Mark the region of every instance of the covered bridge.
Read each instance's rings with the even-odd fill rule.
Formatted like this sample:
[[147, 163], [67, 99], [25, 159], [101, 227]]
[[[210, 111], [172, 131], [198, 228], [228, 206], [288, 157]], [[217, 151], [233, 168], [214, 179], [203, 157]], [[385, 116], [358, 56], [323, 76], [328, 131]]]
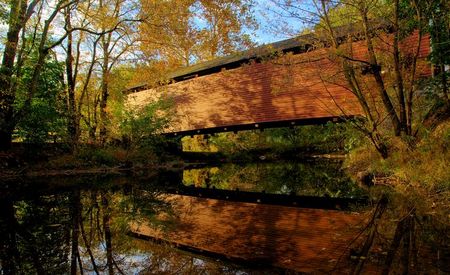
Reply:
[[[152, 88], [142, 85], [129, 89], [128, 103], [133, 107], [140, 106], [164, 96], [172, 98], [175, 105], [176, 114], [175, 119], [165, 133], [181, 136], [262, 128], [324, 123], [328, 121], [337, 121], [346, 118], [363, 115], [357, 99], [347, 86], [342, 70], [341, 62], [319, 36], [310, 34], [259, 47], [232, 55], [180, 69], [168, 76], [170, 84]], [[364, 40], [341, 44], [340, 50], [355, 59], [367, 60], [366, 54], [367, 48]], [[419, 75], [430, 75], [431, 69], [425, 60], [429, 53], [429, 39], [424, 36], [419, 56], [423, 62], [419, 67]], [[381, 55], [392, 56], [390, 35], [376, 39], [376, 52]], [[419, 36], [415, 33], [402, 41], [402, 50], [404, 54], [414, 54]], [[371, 79], [367, 76], [367, 87], [371, 87]]]

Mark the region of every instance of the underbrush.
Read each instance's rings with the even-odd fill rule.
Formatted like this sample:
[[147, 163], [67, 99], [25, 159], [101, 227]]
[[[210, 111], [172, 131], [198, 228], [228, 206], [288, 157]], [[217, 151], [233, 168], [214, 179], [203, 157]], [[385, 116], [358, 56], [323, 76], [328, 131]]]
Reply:
[[368, 144], [351, 151], [345, 163], [346, 166], [351, 175], [355, 176], [359, 172], [369, 173], [375, 176], [392, 179], [392, 185], [398, 185], [398, 187], [412, 187], [419, 188], [431, 191], [448, 191], [450, 187], [450, 171], [449, 167], [450, 159], [450, 121], [442, 124], [433, 131], [424, 136], [413, 148], [406, 146], [405, 143], [397, 139], [390, 140], [390, 156], [386, 159], [382, 159], [372, 146]]
[[425, 136], [412, 148], [408, 147], [402, 141], [394, 139], [390, 141], [391, 153], [387, 159], [382, 159], [372, 146], [368, 144], [352, 151], [348, 156], [344, 164], [350, 175], [355, 179], [361, 181], [361, 175], [370, 175], [371, 184], [376, 186], [371, 190], [380, 190], [391, 197], [401, 198], [402, 204], [415, 209], [422, 216], [434, 217], [450, 227], [450, 171], [449, 167], [450, 159], [450, 121], [446, 121]]

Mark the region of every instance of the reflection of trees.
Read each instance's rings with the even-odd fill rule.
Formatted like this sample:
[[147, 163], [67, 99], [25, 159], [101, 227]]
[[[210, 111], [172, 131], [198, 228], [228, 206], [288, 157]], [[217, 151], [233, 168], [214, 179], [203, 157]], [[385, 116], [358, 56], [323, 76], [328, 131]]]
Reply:
[[19, 261], [18, 255], [17, 240], [16, 235], [15, 226], [17, 222], [15, 218], [13, 205], [11, 200], [2, 200], [0, 205], [1, 209], [1, 231], [0, 233], [2, 237], [0, 237], [1, 253], [0, 257], [1, 261], [1, 266], [4, 273], [9, 274], [16, 274], [16, 267]]
[[71, 199], [71, 211], [72, 221], [71, 244], [71, 274], [77, 274], [77, 260], [80, 264], [80, 270], [81, 268], [81, 264], [78, 245], [79, 246], [78, 240], [79, 238], [79, 224], [81, 220], [81, 213], [80, 194], [80, 190], [75, 190]]
[[[187, 254], [183, 254], [167, 246], [137, 239], [128, 235], [128, 227], [130, 220], [151, 222], [157, 220], [156, 216], [161, 213], [171, 214], [170, 208], [158, 199], [158, 193], [143, 183], [138, 188], [127, 186], [123, 187], [111, 186], [86, 190], [75, 188], [69, 191], [53, 194], [34, 194], [27, 189], [28, 197], [0, 199], [0, 274], [125, 274], [133, 273], [174, 274], [194, 274], [211, 273], [215, 274], [232, 273], [233, 267], [213, 260], [203, 259]], [[168, 219], [168, 224], [171, 225], [172, 220]], [[153, 224], [160, 227], [165, 224]]]
[[[161, 202], [151, 186], [145, 186], [143, 182], [138, 188], [127, 186], [118, 188], [115, 184], [87, 190], [77, 189], [59, 193], [50, 192], [37, 194], [27, 189], [25, 197], [0, 197], [0, 274], [87, 274], [103, 274], [139, 272], [146, 274], [214, 274], [233, 273], [235, 269], [214, 260], [202, 259], [189, 254], [181, 254], [171, 248], [136, 239], [126, 234], [130, 220], [152, 222], [159, 213], [171, 213], [166, 204]], [[354, 251], [355, 271], [360, 270], [369, 262], [375, 263], [387, 272], [395, 270], [422, 273], [439, 269], [448, 273], [448, 247], [449, 241], [448, 210], [442, 211], [433, 206], [434, 201], [426, 201], [423, 197], [403, 196], [392, 194], [389, 198], [389, 203], [381, 218], [374, 219], [366, 229], [361, 247]], [[277, 187], [297, 177], [304, 176], [304, 172], [296, 164], [291, 167], [279, 166], [269, 168], [259, 165], [246, 167], [240, 175], [237, 171], [243, 167], [231, 166], [226, 174], [219, 175], [223, 171], [215, 171], [211, 177], [211, 184], [218, 184], [220, 179], [235, 177], [241, 181], [247, 179], [245, 174], [252, 174], [250, 178], [259, 175], [262, 186], [257, 187], [270, 190], [267, 182], [275, 182]], [[296, 176], [293, 170], [298, 169], [301, 173]], [[273, 170], [268, 172], [263, 169]]]
[[11, 199], [1, 199], [1, 230], [0, 234], [1, 250], [1, 266], [5, 274], [40, 274], [49, 273], [60, 274], [66, 272], [68, 267], [67, 261], [69, 253], [68, 248], [70, 216], [67, 210], [67, 197], [53, 196], [42, 196], [26, 201], [14, 201]]
[[[77, 269], [73, 259], [74, 251], [78, 257], [79, 270], [85, 270], [97, 274], [108, 271], [109, 275], [114, 273], [114, 266], [112, 240], [110, 223], [111, 221], [111, 210], [109, 206], [109, 197], [106, 191], [100, 190], [93, 190], [84, 192], [83, 201], [79, 203], [80, 208], [72, 207], [74, 213], [79, 213], [74, 215], [74, 219], [78, 222], [72, 226], [73, 238], [72, 249], [75, 247], [76, 251], [72, 250], [72, 260], [71, 273], [76, 274]], [[121, 268], [117, 267], [119, 273]], [[103, 261], [106, 257], [106, 263]], [[77, 199], [80, 199], [79, 194]]]
[[[102, 193], [101, 196], [102, 205], [104, 214], [103, 215], [102, 223], [104, 231], [104, 236], [106, 248], [106, 253], [108, 272], [109, 274], [113, 274], [113, 264], [114, 260], [113, 259], [111, 229], [110, 225], [111, 221], [111, 211], [109, 207], [109, 200], [105, 193]], [[120, 272], [120, 267], [119, 269], [117, 265], [117, 267]]]
[[[154, 215], [163, 207], [163, 203], [156, 199], [152, 191], [141, 190], [125, 195], [121, 192], [113, 192], [105, 190], [90, 190], [84, 192], [83, 198], [81, 215], [79, 220], [80, 236], [80, 244], [78, 247], [80, 251], [80, 257], [78, 260], [80, 270], [83, 270], [97, 274], [104, 273], [112, 274], [116, 273], [125, 274], [129, 264], [127, 261], [127, 255], [132, 254], [137, 251], [130, 245], [130, 237], [126, 235], [129, 221], [138, 219], [142, 216], [148, 217]], [[74, 232], [77, 227], [73, 227]]]
[[142, 216], [150, 217], [165, 206], [155, 196], [154, 192], [150, 190], [140, 190], [126, 195], [120, 190], [111, 191], [106, 189], [85, 190], [74, 189], [69, 192], [46, 195], [38, 195], [29, 199], [34, 194], [29, 194], [27, 198], [14, 199], [10, 198], [4, 198], [0, 200], [0, 264], [2, 274], [46, 274], [50, 273], [61, 274], [82, 274], [86, 272], [97, 274], [105, 273], [112, 274], [116, 273], [123, 274], [127, 264], [127, 255], [137, 252], [130, 245], [130, 237], [126, 235], [129, 219], [138, 219]]
[[243, 166], [235, 164], [229, 164], [223, 165], [218, 168], [210, 168], [194, 169], [184, 172], [184, 184], [194, 184], [199, 187], [208, 187], [212, 186], [221, 189], [234, 189], [239, 188], [240, 190], [275, 193], [295, 193], [299, 195], [324, 196], [338, 197], [339, 196], [355, 196], [362, 195], [363, 191], [347, 177], [340, 168], [341, 163], [337, 162], [317, 162], [291, 163], [261, 163], [247, 164]]
[[408, 198], [398, 193], [390, 193], [389, 199], [384, 195], [373, 212], [372, 217], [364, 229], [363, 233], [359, 236], [362, 240], [361, 245], [353, 251], [352, 258], [354, 262], [352, 274], [362, 274], [366, 266], [376, 265], [381, 274], [439, 274], [450, 271], [448, 259], [450, 255], [450, 228], [448, 222], [448, 211], [442, 211], [436, 208], [430, 212], [423, 197]]

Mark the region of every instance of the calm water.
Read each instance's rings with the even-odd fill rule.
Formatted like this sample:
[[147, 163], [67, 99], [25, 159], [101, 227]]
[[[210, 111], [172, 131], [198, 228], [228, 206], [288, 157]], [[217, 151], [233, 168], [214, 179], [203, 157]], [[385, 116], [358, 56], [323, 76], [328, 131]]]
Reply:
[[[138, 238], [136, 234], [131, 234], [130, 225], [134, 222], [144, 220], [163, 234], [178, 229], [172, 215], [175, 215], [171, 204], [160, 195], [172, 190], [182, 190], [188, 186], [193, 188], [215, 190], [239, 190], [239, 192], [263, 192], [268, 195], [276, 194], [317, 196], [323, 198], [355, 198], [367, 195], [365, 191], [349, 180], [340, 169], [340, 164], [336, 162], [319, 162], [289, 163], [280, 163], [228, 164], [220, 166], [199, 167], [182, 171], [148, 172], [118, 177], [43, 178], [26, 182], [2, 183], [0, 191], [1, 208], [0, 247], [0, 261], [3, 274], [71, 274], [80, 273], [80, 267], [83, 274], [107, 273], [128, 274], [275, 274], [291, 272], [278, 267], [253, 265], [225, 260], [221, 257], [192, 250], [175, 249], [172, 245], [150, 238]], [[228, 202], [224, 202], [222, 207], [226, 207]]]
[[212, 188], [228, 190], [236, 190], [271, 193], [276, 194], [291, 194], [311, 196], [315, 196], [344, 197], [348, 198], [355, 197], [360, 197], [367, 195], [365, 191], [348, 178], [341, 169], [341, 163], [337, 161], [315, 161], [314, 160], [301, 162], [254, 163], [248, 164], [227, 164], [219, 166], [213, 166], [188, 169], [183, 172], [183, 184], [197, 187]]

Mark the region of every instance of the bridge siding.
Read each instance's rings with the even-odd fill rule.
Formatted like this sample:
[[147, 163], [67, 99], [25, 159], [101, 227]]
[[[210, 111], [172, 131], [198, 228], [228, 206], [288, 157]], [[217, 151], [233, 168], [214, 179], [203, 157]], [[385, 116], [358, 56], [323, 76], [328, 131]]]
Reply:
[[[346, 82], [341, 72], [339, 64], [331, 57], [329, 49], [323, 48], [306, 53], [295, 55], [287, 55], [276, 59], [245, 65], [239, 68], [208, 75], [202, 76], [151, 90], [146, 90], [130, 95], [130, 104], [135, 105], [141, 105], [153, 100], [162, 94], [171, 95], [176, 105], [177, 120], [168, 132], [178, 132], [192, 130], [245, 124], [331, 117], [346, 115], [363, 115], [355, 96], [345, 88]], [[429, 38], [424, 36], [420, 53], [421, 60], [418, 71], [420, 76], [427, 76], [431, 74], [431, 67], [423, 60], [429, 53]], [[389, 36], [384, 35], [376, 44], [376, 48], [382, 63], [384, 58], [392, 58], [390, 40]], [[345, 50], [352, 51], [355, 58], [367, 60], [364, 40], [347, 45], [340, 46]], [[403, 41], [402, 46], [403, 53], [410, 54], [415, 52], [418, 37], [417, 32]], [[370, 76], [365, 78], [369, 92], [374, 84]]]

